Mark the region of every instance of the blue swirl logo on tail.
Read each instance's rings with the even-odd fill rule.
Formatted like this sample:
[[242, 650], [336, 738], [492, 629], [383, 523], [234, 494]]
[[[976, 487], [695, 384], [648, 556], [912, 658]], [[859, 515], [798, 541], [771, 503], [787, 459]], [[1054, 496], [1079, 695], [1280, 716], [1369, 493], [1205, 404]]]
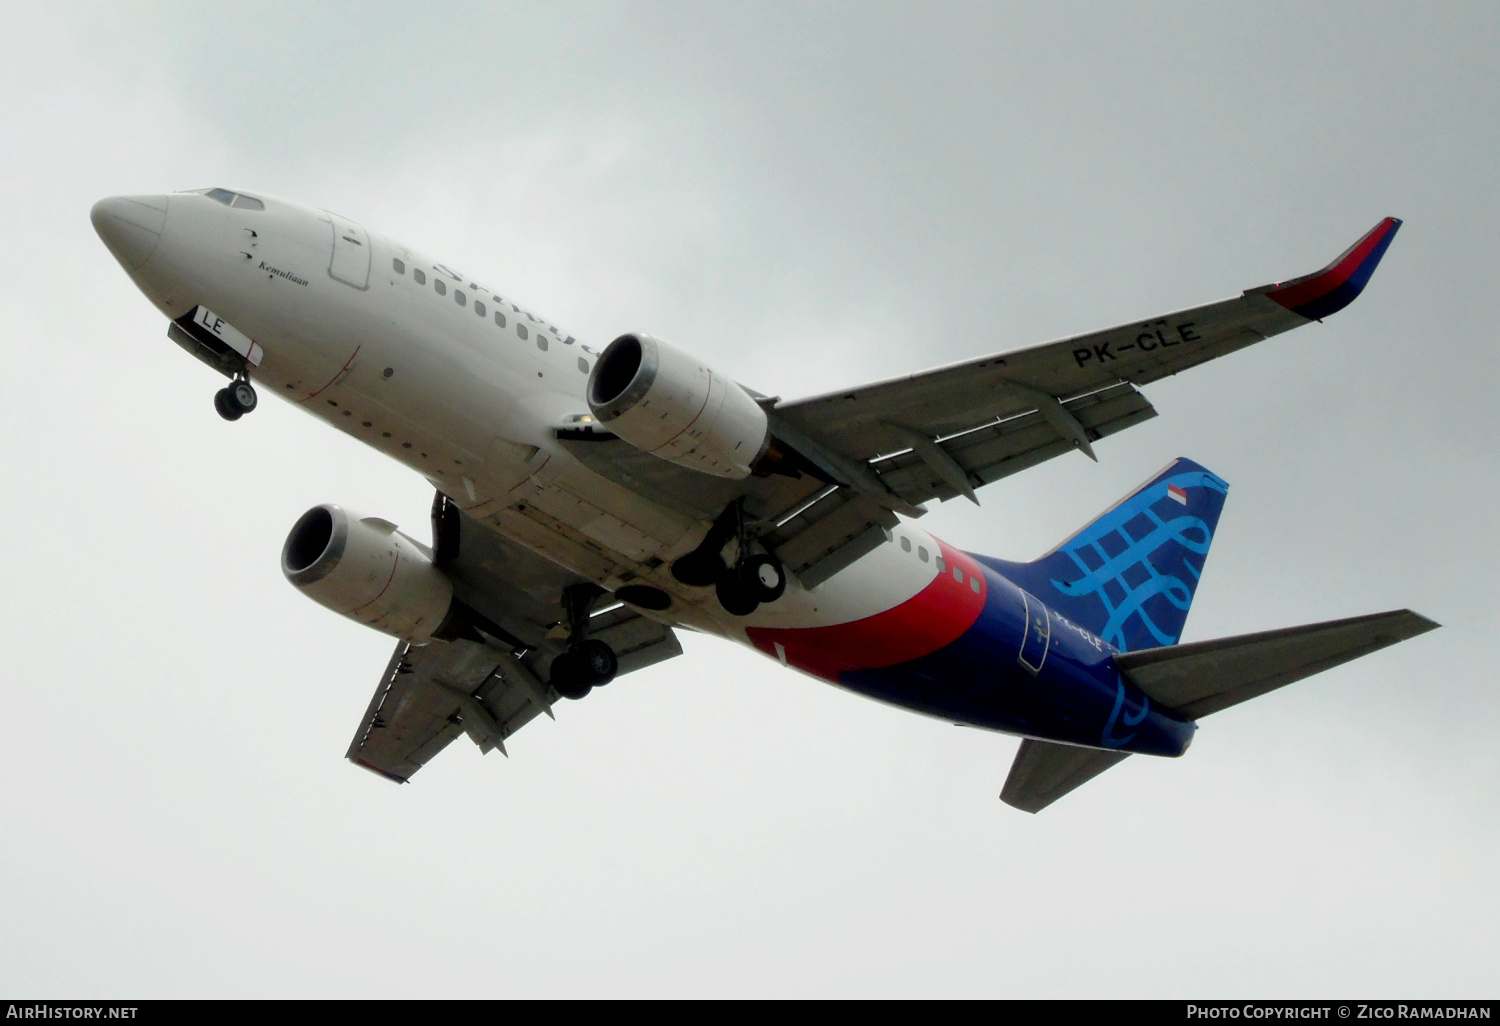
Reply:
[[1127, 727], [1135, 727], [1145, 719], [1150, 709], [1150, 698], [1143, 695], [1139, 710], [1133, 714], [1126, 711], [1127, 689], [1122, 675], [1116, 674], [1116, 694], [1113, 707], [1108, 721], [1101, 735], [1101, 744], [1107, 748], [1117, 748], [1130, 742], [1136, 736], [1134, 731], [1123, 736], [1115, 736], [1116, 723], [1120, 723]]
[[1120, 652], [1177, 642], [1199, 578], [1228, 485], [1202, 468], [1164, 475], [1125, 500], [1065, 543], [1048, 561], [1053, 574], [1065, 573], [1064, 566], [1052, 561], [1064, 555], [1083, 576], [1066, 582], [1053, 575], [1051, 587], [1074, 603], [1096, 598], [1103, 608], [1103, 625], [1095, 632]]

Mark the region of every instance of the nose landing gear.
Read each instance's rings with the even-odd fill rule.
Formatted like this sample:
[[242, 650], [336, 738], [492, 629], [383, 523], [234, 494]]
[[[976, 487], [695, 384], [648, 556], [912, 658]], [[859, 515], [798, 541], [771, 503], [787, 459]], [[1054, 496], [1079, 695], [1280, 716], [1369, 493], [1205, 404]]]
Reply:
[[258, 396], [253, 386], [247, 378], [237, 377], [231, 384], [220, 390], [214, 395], [214, 406], [219, 415], [227, 421], [235, 421], [245, 414], [254, 410], [258, 404]]
[[595, 600], [603, 593], [603, 589], [591, 584], [575, 584], [563, 589], [562, 601], [569, 621], [570, 635], [567, 650], [554, 658], [550, 671], [550, 684], [562, 697], [574, 700], [583, 699], [595, 687], [601, 687], [611, 682], [618, 670], [617, 657], [608, 644], [600, 640], [587, 638], [589, 612]]

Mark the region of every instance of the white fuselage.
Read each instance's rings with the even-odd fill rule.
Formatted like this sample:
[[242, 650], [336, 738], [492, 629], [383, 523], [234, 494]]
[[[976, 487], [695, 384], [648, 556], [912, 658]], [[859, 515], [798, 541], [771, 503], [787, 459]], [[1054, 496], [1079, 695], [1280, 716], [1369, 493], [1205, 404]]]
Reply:
[[265, 357], [250, 373], [263, 395], [275, 394], [418, 472], [473, 517], [611, 591], [627, 583], [648, 583], [674, 596], [672, 608], [658, 618], [745, 642], [747, 627], [813, 627], [851, 622], [892, 609], [929, 587], [938, 571], [915, 553], [940, 550], [934, 539], [905, 522], [894, 531], [911, 545], [884, 544], [810, 592], [791, 580], [783, 598], [742, 619], [722, 611], [710, 588], [690, 588], [673, 579], [668, 565], [697, 544], [708, 525], [585, 468], [554, 439], [553, 427], [588, 412], [584, 390], [597, 352], [500, 292], [334, 214], [263, 197], [265, 210], [233, 209], [202, 194], [150, 197], [168, 204], [159, 242], [131, 273], [141, 290], [171, 319], [203, 305], [260, 345]]

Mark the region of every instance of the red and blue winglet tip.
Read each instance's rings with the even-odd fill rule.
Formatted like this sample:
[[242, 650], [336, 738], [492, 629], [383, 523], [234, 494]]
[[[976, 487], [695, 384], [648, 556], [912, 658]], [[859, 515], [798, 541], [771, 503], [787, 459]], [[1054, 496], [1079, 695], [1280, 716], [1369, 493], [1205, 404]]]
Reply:
[[1400, 219], [1387, 217], [1326, 268], [1318, 272], [1267, 288], [1263, 294], [1280, 305], [1310, 320], [1320, 320], [1347, 307], [1362, 292], [1402, 223]]

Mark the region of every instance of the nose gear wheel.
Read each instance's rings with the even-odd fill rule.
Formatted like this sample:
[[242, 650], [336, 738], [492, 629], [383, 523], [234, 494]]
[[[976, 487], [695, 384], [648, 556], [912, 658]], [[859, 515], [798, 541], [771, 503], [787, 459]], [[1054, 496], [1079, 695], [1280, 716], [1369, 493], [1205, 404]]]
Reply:
[[228, 421], [235, 421], [247, 413], [251, 412], [258, 406], [258, 396], [251, 382], [247, 378], [240, 377], [233, 380], [229, 385], [215, 393], [214, 404], [216, 410], [222, 418]]

